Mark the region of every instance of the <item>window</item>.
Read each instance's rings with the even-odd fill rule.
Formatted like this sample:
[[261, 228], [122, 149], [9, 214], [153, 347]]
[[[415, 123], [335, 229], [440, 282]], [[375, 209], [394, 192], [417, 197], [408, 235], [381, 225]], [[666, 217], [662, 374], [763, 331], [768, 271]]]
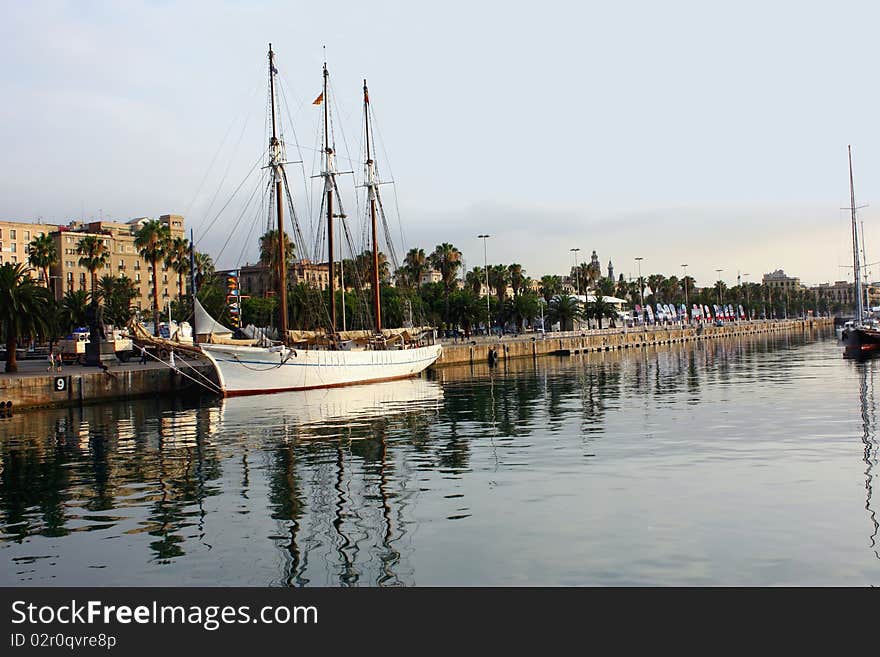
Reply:
[[10, 229], [10, 239], [16, 239], [17, 235], [17, 233], [16, 229]]
[[24, 239], [29, 242], [31, 238], [30, 237], [30, 231], [25, 231], [24, 234]]
[[71, 236], [67, 236], [66, 238], [66, 242], [69, 244], [71, 244], [73, 242], [73, 238]]
[[140, 277], [140, 273], [136, 273], [135, 277], [135, 281], [136, 283], [140, 283], [141, 279]]
[[17, 256], [13, 255], [12, 257], [11, 255], [11, 262], [13, 263], [17, 263]]
[[10, 252], [12, 253], [16, 253], [17, 248], [17, 244], [14, 242], [12, 242], [10, 248]]

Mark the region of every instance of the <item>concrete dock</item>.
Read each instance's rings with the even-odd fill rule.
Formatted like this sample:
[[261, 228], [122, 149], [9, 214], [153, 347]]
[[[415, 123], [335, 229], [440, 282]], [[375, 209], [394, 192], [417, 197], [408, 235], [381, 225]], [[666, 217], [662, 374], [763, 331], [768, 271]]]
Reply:
[[[210, 361], [187, 354], [176, 358], [178, 372], [161, 363], [151, 362], [144, 364], [134, 361], [127, 363], [109, 362], [106, 372], [96, 367], [66, 366], [60, 371], [47, 371], [49, 363], [44, 360], [20, 360], [17, 374], [0, 373], [0, 413], [6, 414], [29, 408], [74, 405], [141, 397], [181, 395], [188, 392], [211, 394], [211, 384], [199, 385], [206, 377], [216, 385], [216, 375]], [[780, 332], [798, 332], [832, 329], [832, 318], [807, 319], [729, 323], [719, 327], [715, 325], [652, 327], [594, 330], [575, 332], [475, 338], [458, 342], [443, 340], [443, 354], [434, 367], [487, 362], [490, 348], [495, 350], [499, 360], [544, 356], [556, 354], [571, 354], [630, 349], [649, 346]]]
[[26, 408], [75, 405], [131, 398], [182, 394], [187, 392], [209, 391], [196, 383], [204, 377], [216, 382], [213, 365], [205, 359], [187, 356], [175, 358], [178, 372], [161, 363], [153, 362], [142, 364], [135, 360], [128, 363], [105, 362], [107, 369], [70, 365], [50, 371], [48, 360], [19, 360], [19, 373], [10, 374], [0, 371], [0, 412], [8, 413], [10, 402], [13, 413]]
[[437, 367], [466, 363], [487, 362], [490, 348], [494, 348], [499, 360], [560, 354], [574, 354], [635, 348], [647, 346], [780, 332], [799, 332], [821, 329], [832, 329], [833, 318], [810, 318], [804, 319], [729, 322], [722, 326], [706, 324], [698, 326], [685, 326], [677, 325], [629, 328], [599, 329], [571, 332], [497, 337], [480, 337], [456, 343], [444, 340], [442, 357], [436, 363]]

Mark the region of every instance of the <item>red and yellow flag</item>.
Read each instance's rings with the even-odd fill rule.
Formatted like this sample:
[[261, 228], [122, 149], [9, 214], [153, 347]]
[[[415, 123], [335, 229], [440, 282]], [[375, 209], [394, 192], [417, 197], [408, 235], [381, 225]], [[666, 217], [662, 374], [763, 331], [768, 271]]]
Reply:
[[314, 100], [312, 104], [315, 105], [320, 105], [323, 101], [323, 92], [321, 92], [318, 97]]

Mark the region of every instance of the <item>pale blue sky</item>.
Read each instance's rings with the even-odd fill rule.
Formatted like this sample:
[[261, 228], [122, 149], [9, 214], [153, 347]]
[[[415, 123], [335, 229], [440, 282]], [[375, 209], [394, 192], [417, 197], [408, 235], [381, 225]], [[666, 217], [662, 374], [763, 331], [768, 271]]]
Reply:
[[[228, 163], [230, 171], [217, 199], [226, 199], [263, 148], [266, 44], [274, 42], [295, 129], [304, 146], [314, 145], [318, 114], [310, 103], [319, 90], [324, 44], [340, 109], [337, 119], [356, 157], [360, 115], [360, 79], [368, 77], [385, 149], [390, 158], [408, 247], [450, 241], [463, 251], [469, 267], [483, 262], [480, 233], [489, 232], [489, 261], [521, 263], [530, 275], [564, 272], [571, 263], [570, 247], [580, 247], [583, 260], [596, 248], [604, 266], [612, 256], [617, 272], [635, 273], [633, 257], [643, 256], [642, 272], [680, 273], [684, 261], [701, 285], [713, 281], [718, 267], [731, 285], [738, 269], [754, 281], [778, 266], [810, 283], [849, 277], [849, 235], [846, 145], [853, 143], [857, 199], [872, 205], [863, 211], [869, 261], [880, 260], [880, 134], [878, 127], [877, 36], [880, 8], [868, 2], [445, 2], [441, 3], [387, 2], [2, 2], [0, 127], [0, 218], [59, 221], [86, 216], [130, 217], [181, 212], [198, 233]], [[255, 257], [257, 241], [238, 229], [219, 264]], [[231, 231], [237, 215], [222, 217], [200, 247], [217, 253]], [[212, 169], [208, 167], [228, 129], [230, 134]], [[312, 152], [303, 150], [310, 174]]]

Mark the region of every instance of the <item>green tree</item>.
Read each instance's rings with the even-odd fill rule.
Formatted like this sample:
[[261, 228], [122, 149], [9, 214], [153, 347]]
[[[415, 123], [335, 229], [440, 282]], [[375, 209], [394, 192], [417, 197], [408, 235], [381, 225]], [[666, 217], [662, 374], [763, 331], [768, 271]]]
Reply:
[[597, 320], [599, 329], [603, 329], [603, 319], [607, 318], [613, 320], [617, 318], [617, 311], [614, 305], [608, 301], [601, 295], [596, 295], [593, 301], [588, 303], [584, 313], [589, 317]]
[[460, 251], [450, 243], [443, 243], [436, 246], [435, 250], [429, 258], [431, 266], [440, 273], [444, 292], [444, 302], [445, 310], [444, 315], [448, 315], [449, 296], [455, 284], [457, 273], [462, 264]]
[[54, 241], [48, 233], [44, 233], [41, 235], [37, 235], [28, 245], [28, 262], [32, 267], [41, 271], [44, 284], [48, 289], [50, 286], [49, 268], [57, 262], [57, 253]]
[[84, 290], [68, 290], [64, 295], [59, 305], [59, 327], [63, 335], [71, 332], [75, 328], [84, 326], [86, 322], [87, 307], [90, 302], [90, 294]]
[[486, 282], [486, 274], [482, 267], [477, 266], [467, 273], [465, 279], [465, 286], [475, 295], [479, 297]]
[[[273, 288], [277, 289], [279, 256], [278, 235], [278, 230], [269, 230], [259, 238], [260, 263], [267, 267], [272, 283]], [[289, 235], [284, 232], [285, 272], [290, 270], [295, 254], [295, 250], [294, 245], [290, 239]]]
[[515, 263], [508, 266], [508, 279], [514, 295], [515, 297], [519, 295], [523, 288], [525, 281], [525, 272], [520, 264]]
[[29, 339], [48, 335], [51, 331], [52, 303], [51, 296], [47, 288], [39, 286], [30, 275], [30, 269], [22, 263], [7, 263], [0, 266], [0, 331], [6, 346], [6, 372], [13, 373], [18, 371], [16, 352], [19, 339]]
[[158, 270], [158, 263], [164, 259], [170, 240], [170, 228], [158, 220], [147, 220], [135, 234], [134, 244], [142, 258], [150, 263], [151, 267], [153, 320], [154, 328], [154, 335], [159, 336]]
[[583, 314], [580, 301], [574, 297], [566, 294], [561, 294], [552, 298], [548, 307], [548, 316], [551, 324], [559, 323], [561, 331], [573, 330], [574, 322], [583, 319]]
[[184, 281], [184, 277], [190, 270], [190, 245], [187, 239], [182, 237], [178, 237], [169, 241], [167, 250], [165, 254], [165, 264], [176, 272], [178, 279], [178, 302], [182, 304], [185, 288]]
[[615, 282], [611, 279], [607, 277], [601, 277], [596, 284], [596, 289], [598, 293], [604, 296], [615, 296], [616, 288]]
[[104, 307], [104, 316], [107, 321], [117, 327], [125, 326], [133, 316], [132, 302], [138, 295], [134, 282], [124, 275], [118, 278], [110, 275], [105, 275], [99, 280], [98, 293]]
[[404, 278], [404, 284], [414, 289], [419, 289], [422, 276], [426, 273], [428, 266], [428, 259], [423, 249], [417, 248], [412, 248], [406, 255], [402, 269]]
[[562, 279], [557, 275], [543, 275], [540, 281], [540, 288], [541, 294], [548, 305], [554, 297], [562, 293]]
[[506, 298], [507, 288], [510, 281], [510, 276], [508, 268], [503, 265], [491, 265], [489, 268], [489, 284], [494, 291], [499, 307], [503, 307], [504, 302]]
[[509, 314], [512, 320], [515, 321], [520, 332], [524, 330], [525, 321], [531, 323], [540, 313], [539, 298], [533, 291], [526, 291], [517, 295], [510, 301], [509, 308]]
[[78, 261], [79, 265], [84, 267], [89, 271], [91, 279], [91, 290], [93, 303], [97, 303], [97, 270], [105, 267], [109, 263], [110, 255], [109, 249], [106, 243], [106, 238], [98, 235], [88, 235], [79, 240], [76, 250], [80, 257]]
[[200, 288], [205, 281], [213, 278], [215, 271], [214, 263], [210, 255], [196, 251], [194, 255], [194, 260], [196, 271], [196, 285]]

